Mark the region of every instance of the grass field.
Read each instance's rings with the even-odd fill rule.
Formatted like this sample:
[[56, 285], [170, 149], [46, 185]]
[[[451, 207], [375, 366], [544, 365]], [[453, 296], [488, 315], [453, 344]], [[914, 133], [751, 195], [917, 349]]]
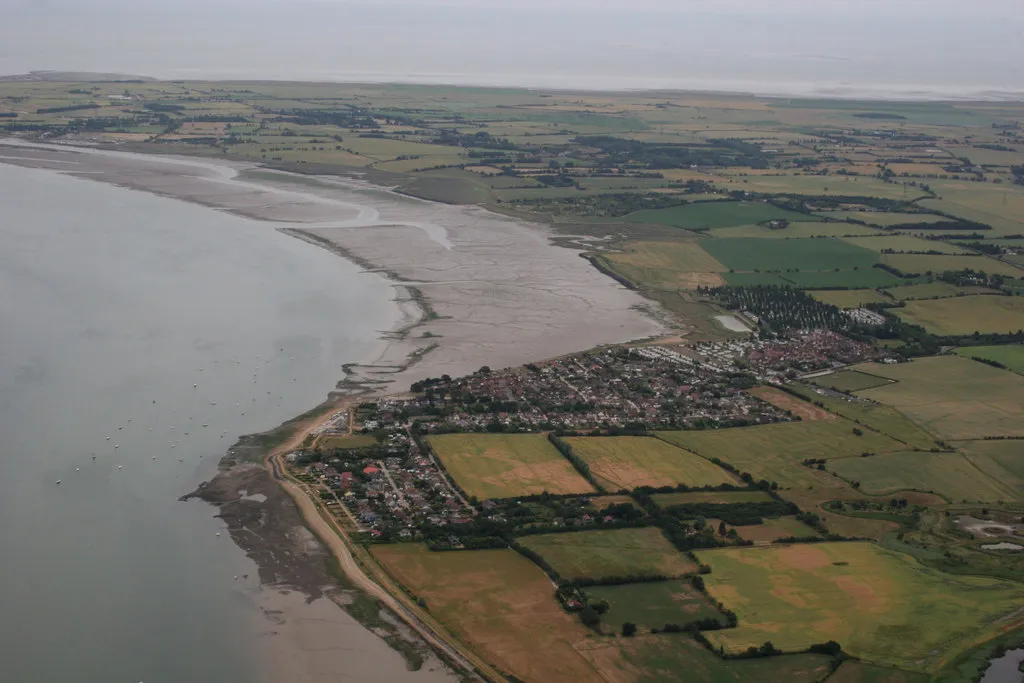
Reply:
[[657, 506], [662, 508], [677, 505], [696, 503], [711, 503], [734, 504], [752, 502], [769, 502], [773, 500], [767, 492], [756, 490], [742, 491], [696, 491], [652, 494], [652, 498]]
[[536, 565], [512, 550], [492, 550], [449, 552], [430, 552], [420, 544], [375, 545], [373, 554], [397, 580], [425, 602], [431, 613], [459, 638], [472, 646], [501, 669], [513, 672], [519, 679], [541, 683], [554, 680], [593, 680], [599, 677], [593, 666], [574, 649], [574, 643], [586, 637], [586, 631], [577, 618], [565, 612], [555, 600], [550, 580]]
[[1009, 369], [1020, 374], [1024, 374], [1024, 345], [1020, 344], [989, 346], [961, 347], [954, 351], [959, 355], [965, 357], [978, 357], [1000, 363]]
[[806, 654], [747, 660], [725, 661], [685, 634], [659, 634], [655, 635], [642, 635], [632, 638], [600, 639], [580, 649], [581, 654], [593, 663], [610, 683], [762, 683], [773, 681], [780, 683], [819, 683], [829, 672], [828, 658], [823, 655]]
[[892, 301], [874, 289], [852, 289], [850, 290], [826, 290], [814, 291], [811, 295], [819, 301], [842, 308], [858, 308], [870, 303], [878, 303]]
[[981, 441], [960, 442], [956, 444], [964, 453], [972, 464], [995, 480], [1015, 491], [1015, 500], [1024, 500], [1024, 441], [1016, 440], [983, 440]]
[[803, 221], [814, 220], [814, 217], [785, 210], [763, 202], [744, 202], [723, 201], [719, 202], [699, 202], [672, 208], [643, 210], [632, 213], [620, 219], [625, 222], [638, 223], [651, 223], [691, 229], [721, 228], [735, 226], [755, 224], [774, 219], [786, 219], [792, 221]]
[[862, 237], [849, 237], [844, 240], [850, 243], [880, 253], [884, 250], [891, 250], [895, 252], [925, 252], [936, 251], [945, 254], [961, 254], [972, 253], [956, 245], [936, 240], [930, 240], [898, 233], [889, 235]]
[[1024, 436], [1024, 377], [956, 356], [947, 355], [920, 359], [896, 365], [867, 364], [859, 367], [872, 374], [877, 374], [899, 381], [895, 384], [862, 391], [859, 395], [892, 406], [920, 424], [929, 431], [951, 439], [973, 439], [988, 436]]
[[540, 555], [563, 577], [569, 579], [658, 574], [675, 577], [694, 572], [697, 568], [689, 558], [679, 552], [668, 542], [658, 528], [647, 527], [636, 529], [616, 529], [532, 535], [521, 537], [519, 543]]
[[814, 384], [847, 393], [852, 393], [861, 390], [890, 384], [892, 381], [885, 378], [876, 376], [853, 370], [844, 370], [830, 374], [813, 378]]
[[797, 422], [714, 430], [659, 432], [658, 437], [707, 457], [716, 457], [751, 475], [755, 478], [778, 482], [780, 486], [789, 487], [823, 486], [830, 483], [831, 477], [821, 472], [802, 466], [802, 461], [808, 458], [832, 458], [858, 456], [865, 451], [878, 453], [902, 450], [902, 445], [888, 437], [866, 430], [859, 437], [852, 433], [855, 424], [843, 419]]
[[446, 469], [465, 492], [480, 499], [503, 498], [547, 492], [554, 494], [589, 493], [595, 490], [542, 435], [528, 434], [450, 434], [430, 437], [429, 442]]
[[[889, 288], [885, 291], [898, 300], [931, 299], [955, 297], [962, 293], [967, 293], [967, 289], [943, 282], [937, 281], [935, 282]], [[982, 290], [976, 287], [974, 293], [982, 291], [992, 292], [992, 290]]]
[[832, 461], [827, 464], [827, 469], [849, 481], [860, 481], [860, 491], [870, 495], [886, 495], [904, 490], [913, 490], [933, 492], [954, 503], [1008, 501], [1019, 497], [1019, 492], [984, 472], [961, 453], [908, 452], [878, 455], [866, 458], [848, 458]]
[[781, 517], [776, 519], [766, 518], [761, 524], [733, 527], [742, 539], [751, 541], [757, 544], [771, 543], [781, 538], [794, 537], [799, 538], [820, 536], [818, 532], [800, 521], [794, 517]]
[[846, 418], [860, 423], [906, 444], [912, 448], [926, 450], [936, 446], [935, 436], [930, 433], [898, 411], [889, 406], [863, 402], [853, 399], [849, 400], [821, 395], [801, 385], [790, 385], [790, 389], [796, 391], [809, 399], [820, 403], [828, 410]]
[[847, 223], [829, 222], [792, 222], [784, 229], [775, 229], [759, 225], [748, 225], [713, 229], [709, 234], [717, 238], [759, 238], [780, 239], [814, 237], [874, 236], [882, 233], [876, 228]]
[[768, 386], [756, 386], [747, 392], [774, 406], [790, 412], [793, 416], [805, 421], [824, 420], [834, 419], [834, 415], [811, 403], [777, 388]]
[[911, 254], [881, 254], [881, 261], [905, 273], [937, 273], [967, 269], [985, 272], [991, 274], [1001, 274], [1016, 278], [1024, 274], [1024, 270], [992, 258], [978, 255], [933, 255]]
[[323, 449], [357, 449], [377, 445], [378, 441], [372, 435], [364, 434], [358, 434], [354, 435], [323, 435], [316, 444]]
[[707, 239], [700, 242], [705, 251], [728, 269], [743, 271], [783, 271], [791, 269], [821, 271], [839, 269], [868, 268], [878, 261], [878, 255], [872, 250], [857, 246], [837, 238], [816, 238], [785, 240], [765, 240], [754, 238], [736, 238], [732, 239]]
[[[793, 651], [830, 639], [839, 642], [847, 653], [877, 663], [926, 672], [936, 671], [966, 650], [995, 635], [1010, 624], [998, 621], [1024, 608], [1024, 585], [990, 579], [947, 574], [919, 565], [913, 558], [864, 542], [789, 545], [750, 549], [728, 548], [697, 552], [701, 562], [711, 565], [712, 572], [704, 577], [708, 593], [738, 614], [740, 627], [706, 634], [713, 644], [735, 652], [770, 641], [779, 649]], [[1024, 618], [1019, 612], [1013, 619], [1020, 623]]]
[[566, 437], [565, 441], [572, 447], [574, 454], [586, 462], [594, 479], [606, 490], [613, 491], [624, 489], [632, 490], [641, 486], [661, 487], [682, 484], [693, 487], [713, 486], [728, 483], [737, 483], [737, 479], [721, 468], [704, 458], [651, 437]]
[[821, 271], [808, 271], [785, 273], [781, 275], [790, 284], [799, 288], [811, 289], [844, 287], [853, 289], [870, 288], [884, 288], [906, 282], [888, 272], [878, 268], [861, 268], [857, 270]]
[[717, 286], [724, 282], [718, 273], [726, 269], [694, 242], [632, 242], [625, 246], [625, 251], [604, 254], [601, 258], [615, 271], [639, 287], [658, 289], [694, 289], [698, 286]]
[[591, 600], [606, 600], [611, 607], [603, 617], [604, 631], [619, 633], [624, 622], [634, 623], [642, 629], [661, 628], [666, 624], [684, 625], [703, 618], [717, 618], [722, 615], [708, 600], [706, 596], [694, 589], [687, 581], [659, 581], [618, 585], [589, 587], [584, 589]]
[[942, 299], [907, 301], [904, 308], [892, 309], [902, 319], [910, 323], [920, 325], [930, 332], [939, 335], [961, 335], [975, 332], [988, 333], [1009, 333], [1024, 329], [1024, 297], [1014, 296], [985, 295]]
[[924, 674], [877, 666], [856, 660], [846, 660], [833, 675], [828, 678], [829, 683], [932, 683], [932, 678]]

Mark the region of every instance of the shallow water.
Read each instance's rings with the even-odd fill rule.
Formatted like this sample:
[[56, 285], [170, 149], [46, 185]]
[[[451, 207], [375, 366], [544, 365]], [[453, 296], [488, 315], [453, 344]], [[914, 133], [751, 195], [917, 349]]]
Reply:
[[[259, 636], [267, 629], [256, 606], [255, 568], [231, 542], [210, 506], [176, 499], [213, 474], [217, 460], [238, 435], [268, 428], [319, 403], [341, 375], [340, 364], [363, 359], [375, 349], [377, 332], [391, 327], [397, 315], [390, 285], [327, 252], [277, 232], [272, 224], [255, 222], [189, 204], [39, 170], [0, 166], [0, 547], [0, 681], [116, 681], [214, 681], [246, 683], [259, 680]], [[350, 636], [383, 643], [365, 631]]]
[[1020, 671], [1020, 666], [1024, 661], [1024, 648], [1007, 651], [1003, 656], [991, 662], [980, 683], [1024, 683], [1024, 672]]

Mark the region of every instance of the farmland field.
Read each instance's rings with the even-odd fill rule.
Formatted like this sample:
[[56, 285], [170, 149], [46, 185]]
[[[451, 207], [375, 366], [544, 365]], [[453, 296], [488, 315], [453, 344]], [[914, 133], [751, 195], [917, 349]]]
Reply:
[[845, 399], [821, 395], [802, 385], [790, 385], [790, 389], [796, 391], [810, 400], [822, 403], [826, 409], [850, 420], [858, 421], [862, 424], [904, 443], [915, 449], [930, 449], [936, 445], [934, 436], [919, 425], [892, 407], [850, 399]]
[[695, 491], [652, 494], [652, 498], [659, 507], [697, 503], [708, 503], [731, 504], [754, 502], [770, 502], [774, 499], [766, 492], [758, 490], [742, 490], [728, 491]]
[[593, 666], [574, 649], [574, 643], [586, 637], [586, 631], [577, 618], [565, 612], [555, 600], [550, 580], [536, 565], [512, 550], [490, 550], [432, 553], [420, 544], [375, 545], [373, 554], [395, 578], [417, 596], [425, 600], [431, 613], [459, 638], [480, 651], [500, 668], [515, 672], [520, 679], [540, 683], [553, 680], [592, 680], [597, 676]]
[[328, 434], [321, 437], [317, 443], [318, 447], [325, 449], [355, 449], [378, 445], [377, 440], [371, 435], [366, 434], [346, 435], [332, 435]]
[[833, 675], [828, 678], [829, 683], [932, 683], [932, 678], [926, 674], [876, 666], [857, 660], [846, 660]]
[[951, 439], [971, 439], [989, 436], [1024, 436], [1024, 377], [963, 358], [950, 355], [924, 358], [896, 365], [869, 364], [857, 367], [871, 373], [898, 380], [895, 384], [862, 391], [859, 395], [892, 406], [920, 424], [927, 430]]
[[736, 238], [732, 239], [708, 239], [699, 241], [705, 251], [728, 269], [743, 271], [784, 271], [789, 269], [823, 271], [838, 269], [868, 268], [878, 261], [878, 254], [871, 250], [851, 244], [839, 238], [815, 238], [784, 240], [764, 240], [756, 238]]
[[980, 440], [978, 441], [960, 442], [956, 445], [965, 452], [969, 461], [980, 470], [1014, 491], [1016, 500], [1024, 500], [1024, 441], [1016, 440]]
[[957, 354], [968, 358], [977, 357], [1000, 363], [1009, 369], [1020, 374], [1024, 374], [1024, 345], [1017, 344], [1009, 345], [961, 347], [955, 350]]
[[905, 273], [940, 273], [944, 271], [952, 271], [968, 269], [985, 272], [991, 274], [1001, 274], [1016, 278], [1024, 274], [1023, 270], [992, 258], [978, 255], [934, 255], [912, 254], [881, 254], [881, 261]]
[[963, 335], [975, 332], [988, 333], [1012, 333], [1024, 328], [1024, 297], [1014, 296], [985, 295], [942, 299], [908, 301], [903, 308], [891, 309], [909, 323], [920, 325], [930, 332], [939, 335]]
[[834, 415], [816, 406], [811, 403], [774, 387], [766, 386], [759, 386], [750, 389], [749, 393], [772, 405], [790, 412], [793, 416], [805, 421], [824, 420], [834, 419]]
[[819, 271], [800, 271], [781, 274], [783, 278], [795, 287], [808, 289], [846, 287], [851, 288], [881, 288], [888, 287], [907, 281], [900, 279], [888, 272], [877, 268], [861, 268], [857, 270]]
[[709, 234], [717, 238], [759, 238], [780, 239], [814, 237], [870, 236], [881, 234], [877, 228], [848, 223], [828, 222], [791, 222], [786, 228], [776, 229], [758, 225], [748, 225], [713, 229]]
[[762, 524], [732, 527], [742, 539], [751, 541], [757, 544], [770, 543], [782, 538], [793, 537], [799, 538], [820, 536], [819, 532], [800, 521], [795, 517], [786, 517], [764, 519]]
[[851, 393], [865, 389], [891, 384], [892, 380], [853, 370], [843, 370], [838, 372], [814, 378], [812, 381], [816, 384], [846, 393]]
[[480, 499], [503, 498], [547, 492], [554, 494], [589, 493], [594, 489], [550, 443], [545, 436], [533, 434], [449, 434], [429, 437], [429, 442], [446, 469], [465, 492]]
[[936, 281], [929, 283], [891, 287], [886, 290], [892, 297], [898, 300], [931, 299], [955, 297], [962, 293], [980, 293], [986, 291], [992, 294], [992, 290], [984, 290], [980, 288], [971, 289], [959, 287], [945, 282]]
[[842, 308], [858, 308], [870, 303], [890, 302], [890, 299], [874, 289], [852, 289], [850, 290], [821, 290], [812, 292], [812, 296], [819, 301]]
[[591, 600], [607, 600], [611, 609], [602, 617], [608, 631], [618, 632], [624, 622], [631, 622], [644, 629], [661, 628], [666, 624], [684, 625], [703, 618], [718, 618], [722, 615], [708, 600], [706, 596], [696, 590], [686, 581], [655, 581], [629, 584], [587, 587], [585, 591]]
[[715, 202], [699, 202], [672, 208], [643, 210], [632, 213], [620, 219], [625, 222], [640, 223], [653, 223], [690, 229], [717, 228], [754, 224], [775, 219], [786, 219], [792, 221], [801, 221], [814, 220], [814, 217], [778, 208], [764, 202], [749, 202], [717, 201]]
[[646, 527], [637, 529], [617, 529], [530, 535], [521, 537], [520, 544], [542, 556], [563, 577], [569, 579], [658, 574], [675, 577], [694, 572], [697, 568], [690, 559], [675, 549], [656, 527]]
[[612, 269], [639, 287], [659, 289], [694, 289], [698, 286], [716, 286], [722, 283], [720, 272], [726, 269], [710, 256], [695, 242], [634, 242], [627, 245], [624, 252], [609, 252], [601, 257]]
[[699, 561], [710, 565], [713, 571], [704, 577], [708, 593], [738, 614], [740, 627], [706, 634], [713, 644], [735, 652], [770, 641], [779, 649], [793, 651], [830, 639], [839, 642], [847, 653], [870, 661], [923, 672], [934, 672], [963, 652], [993, 636], [1012, 622], [996, 623], [1003, 616], [1022, 623], [1024, 616], [1012, 614], [1024, 608], [1024, 585], [985, 578], [947, 574], [920, 565], [912, 557], [865, 542], [846, 542], [699, 551]]
[[849, 458], [831, 461], [827, 465], [827, 469], [850, 481], [860, 481], [860, 491], [870, 495], [887, 495], [904, 490], [933, 492], [954, 503], [966, 502], [993, 502], [1018, 498], [1019, 492], [985, 473], [961, 453], [910, 452], [885, 454], [864, 458]]
[[902, 450], [902, 445], [888, 437], [866, 430], [859, 437], [852, 433], [855, 424], [843, 419], [808, 422], [796, 422], [712, 430], [658, 432], [658, 437], [708, 457], [716, 457], [742, 471], [748, 472], [755, 478], [778, 482], [780, 486], [789, 487], [823, 486], [831, 484], [832, 478], [824, 473], [802, 466], [802, 460], [809, 458], [831, 458], [857, 456], [866, 451], [878, 453]]
[[891, 250], [895, 252], [923, 252], [936, 251], [945, 254], [965, 254], [970, 252], [956, 245], [936, 240], [929, 240], [904, 234], [897, 234], [877, 236], [843, 238], [850, 243], [880, 253], [884, 250]]
[[829, 658], [823, 655], [806, 654], [746, 660], [725, 661], [685, 634], [660, 634], [656, 635], [642, 635], [632, 638], [601, 639], [580, 648], [580, 653], [595, 665], [610, 683], [665, 683], [671, 681], [690, 683], [762, 683], [774, 681], [781, 683], [819, 683], [829, 672]]
[[604, 489], [611, 491], [626, 489], [630, 490], [643, 486], [661, 487], [682, 484], [692, 487], [701, 487], [737, 483], [736, 477], [704, 458], [651, 437], [623, 437], [567, 437], [563, 440], [572, 447], [574, 454], [587, 463], [594, 478]]

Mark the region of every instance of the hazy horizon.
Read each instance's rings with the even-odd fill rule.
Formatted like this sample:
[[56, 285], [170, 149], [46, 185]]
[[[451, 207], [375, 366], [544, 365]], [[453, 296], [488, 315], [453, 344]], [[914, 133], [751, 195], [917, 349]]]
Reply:
[[589, 89], [705, 89], [777, 94], [1016, 98], [1024, 95], [1024, 14], [1006, 0], [976, 0], [970, 3], [916, 0], [812, 2], [808, 0], [751, 1], [645, 0], [517, 0], [224, 0], [167, 2], [160, 0], [0, 0], [0, 9], [9, 20], [0, 27], [0, 75], [40, 70], [114, 72], [170, 79], [239, 79], [408, 82]]

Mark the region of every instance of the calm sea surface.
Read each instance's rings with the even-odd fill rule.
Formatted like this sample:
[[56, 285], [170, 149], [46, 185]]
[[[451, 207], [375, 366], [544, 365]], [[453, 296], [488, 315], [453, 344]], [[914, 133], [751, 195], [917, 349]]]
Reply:
[[239, 434], [266, 429], [318, 403], [341, 374], [339, 366], [371, 353], [377, 330], [389, 328], [396, 313], [389, 285], [329, 253], [276, 232], [270, 224], [248, 221], [196, 206], [47, 172], [0, 166], [0, 606], [0, 682], [88, 683], [209, 681], [247, 683], [259, 679], [252, 667], [259, 615], [249, 596], [254, 587], [232, 577], [255, 571], [203, 503], [176, 500], [214, 473], [216, 461]]

